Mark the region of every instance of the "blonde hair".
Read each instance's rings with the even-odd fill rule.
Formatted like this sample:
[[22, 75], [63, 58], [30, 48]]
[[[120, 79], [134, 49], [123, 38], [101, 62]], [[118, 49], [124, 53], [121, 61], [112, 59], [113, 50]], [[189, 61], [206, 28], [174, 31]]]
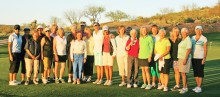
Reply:
[[188, 35], [189, 33], [189, 32], [188, 28], [185, 28], [185, 27], [181, 29], [181, 33], [184, 29]]
[[180, 31], [178, 27], [174, 27], [170, 33], [170, 38], [173, 42], [174, 40], [173, 41], [174, 38], [173, 33], [176, 28], [178, 31], [177, 39], [181, 39]]
[[52, 24], [54, 25], [51, 25], [51, 29], [56, 28], [56, 32], [58, 30], [58, 26], [56, 24]]
[[64, 33], [64, 29], [63, 28], [60, 28], [57, 30], [58, 36], [62, 30]]
[[146, 27], [141, 27], [140, 30], [140, 37], [144, 36], [142, 34], [142, 33], [145, 29], [146, 31], [148, 36], [148, 31]]

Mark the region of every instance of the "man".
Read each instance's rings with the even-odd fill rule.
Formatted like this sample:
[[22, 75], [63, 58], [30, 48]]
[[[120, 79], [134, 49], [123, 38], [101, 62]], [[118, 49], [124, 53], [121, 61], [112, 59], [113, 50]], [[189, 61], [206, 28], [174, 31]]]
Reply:
[[76, 33], [77, 27], [74, 23], [73, 26], [72, 24], [70, 28], [71, 30], [71, 35], [70, 33], [67, 37], [67, 49], [68, 61], [67, 65], [68, 63], [68, 83], [71, 83], [72, 82], [71, 77], [73, 73], [73, 68], [72, 63], [70, 57], [70, 49], [71, 41], [76, 39]]
[[86, 22], [80, 22], [80, 30], [82, 34], [83, 40], [86, 36], [86, 33], [84, 33], [84, 30], [86, 26]]
[[22, 41], [22, 37], [19, 32], [20, 30], [20, 25], [15, 25], [14, 28], [14, 33], [9, 36], [8, 40], [8, 44], [9, 58], [10, 63], [9, 74], [9, 85], [12, 86], [17, 85], [22, 83], [16, 81], [16, 76], [18, 72], [20, 64], [21, 51]]
[[21, 72], [21, 76], [22, 78], [21, 83], [23, 84], [24, 83], [25, 73], [26, 73], [25, 62], [24, 58], [26, 51], [24, 49], [26, 43], [31, 37], [30, 33], [29, 35], [30, 32], [30, 28], [29, 27], [25, 27], [24, 30], [24, 35], [22, 37], [22, 41], [21, 54], [21, 66], [22, 64], [21, 69], [22, 67]]
[[34, 67], [34, 71], [33, 74], [34, 72], [33, 82], [36, 86], [38, 83], [36, 80], [36, 79], [38, 75], [39, 64], [40, 54], [40, 49], [41, 49], [40, 45], [40, 41], [38, 41], [38, 36], [39, 36], [37, 32], [35, 32], [32, 34], [33, 38], [29, 39], [26, 44], [24, 48], [26, 52], [25, 55], [26, 71], [26, 80], [25, 85], [28, 85], [30, 81], [30, 79], [32, 72], [32, 71]]

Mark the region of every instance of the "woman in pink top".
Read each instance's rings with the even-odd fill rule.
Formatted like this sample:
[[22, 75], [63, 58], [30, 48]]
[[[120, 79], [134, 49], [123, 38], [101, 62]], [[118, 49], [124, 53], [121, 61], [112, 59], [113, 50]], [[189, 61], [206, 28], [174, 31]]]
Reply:
[[130, 31], [131, 38], [127, 41], [125, 50], [128, 52], [127, 63], [128, 63], [127, 68], [127, 88], [131, 88], [132, 84], [131, 86], [132, 81], [131, 83], [132, 73], [132, 68], [134, 64], [134, 72], [133, 76], [134, 75], [133, 79], [134, 83], [133, 82], [133, 87], [136, 88], [139, 86], [137, 85], [138, 79], [138, 61], [139, 45], [139, 39], [136, 38], [137, 34], [136, 30], [131, 30], [131, 33]]

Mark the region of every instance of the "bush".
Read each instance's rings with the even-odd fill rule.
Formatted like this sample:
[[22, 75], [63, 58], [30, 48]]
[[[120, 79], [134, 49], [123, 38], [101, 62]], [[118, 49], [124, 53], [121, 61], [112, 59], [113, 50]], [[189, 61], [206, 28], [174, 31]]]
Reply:
[[185, 19], [184, 22], [185, 23], [194, 23], [194, 19], [193, 19], [189, 17], [190, 18]]

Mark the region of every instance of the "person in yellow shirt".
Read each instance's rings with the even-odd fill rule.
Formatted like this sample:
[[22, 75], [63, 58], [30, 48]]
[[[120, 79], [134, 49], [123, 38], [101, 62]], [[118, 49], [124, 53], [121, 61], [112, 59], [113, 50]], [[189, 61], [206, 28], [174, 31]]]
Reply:
[[166, 38], [165, 39], [166, 31], [163, 29], [159, 30], [159, 33], [160, 39], [156, 42], [155, 47], [154, 54], [155, 52], [155, 60], [158, 61], [158, 71], [160, 75], [161, 83], [162, 81], [162, 86], [161, 86], [156, 89], [161, 89], [159, 90], [163, 89], [163, 91], [168, 91], [168, 87], [166, 86], [168, 86], [169, 76], [171, 61], [170, 50], [171, 45], [170, 41]]

